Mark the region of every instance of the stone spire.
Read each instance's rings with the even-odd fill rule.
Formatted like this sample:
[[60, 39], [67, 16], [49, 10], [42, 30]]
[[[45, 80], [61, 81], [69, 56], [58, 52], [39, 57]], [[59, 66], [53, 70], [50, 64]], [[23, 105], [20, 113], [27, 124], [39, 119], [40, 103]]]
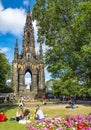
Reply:
[[24, 29], [23, 43], [22, 46], [22, 53], [24, 57], [28, 54], [32, 56], [35, 56], [35, 48], [34, 35], [34, 31], [32, 23], [31, 12], [30, 14], [30, 9], [29, 7], [26, 17], [26, 21]]
[[14, 52], [14, 59], [17, 60], [18, 58], [18, 40], [16, 38], [16, 42]]
[[26, 18], [26, 22], [25, 26], [27, 27], [31, 27], [32, 29], [32, 20], [30, 12], [30, 8], [29, 6], [28, 11]]

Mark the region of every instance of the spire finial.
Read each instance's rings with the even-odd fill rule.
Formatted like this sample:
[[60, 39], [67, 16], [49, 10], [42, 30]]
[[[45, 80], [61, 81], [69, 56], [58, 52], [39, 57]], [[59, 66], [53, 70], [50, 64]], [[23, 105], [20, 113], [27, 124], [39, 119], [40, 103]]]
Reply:
[[16, 47], [18, 47], [18, 39], [16, 39]]
[[30, 11], [30, 7], [29, 5], [27, 14], [26, 19], [26, 24], [30, 26], [31, 24], [32, 26], [32, 23]]
[[28, 9], [27, 15], [30, 15], [30, 11], [31, 13], [30, 9], [30, 5], [29, 4]]
[[18, 39], [16, 39], [15, 49], [14, 54], [14, 59], [18, 59]]
[[28, 7], [28, 11], [30, 14], [30, 4]]

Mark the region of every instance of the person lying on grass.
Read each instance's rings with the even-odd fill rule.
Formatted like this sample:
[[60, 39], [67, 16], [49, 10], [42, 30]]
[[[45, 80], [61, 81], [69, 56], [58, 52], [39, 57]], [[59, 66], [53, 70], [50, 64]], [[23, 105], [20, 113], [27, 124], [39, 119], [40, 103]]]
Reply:
[[74, 109], [79, 107], [74, 104], [75, 103], [69, 102], [68, 106], [65, 107], [67, 108], [71, 108]]

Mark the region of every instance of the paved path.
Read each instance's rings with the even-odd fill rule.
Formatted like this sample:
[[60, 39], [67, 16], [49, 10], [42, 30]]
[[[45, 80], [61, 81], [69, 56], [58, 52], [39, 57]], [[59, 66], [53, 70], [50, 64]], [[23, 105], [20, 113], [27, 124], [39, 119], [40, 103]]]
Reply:
[[[57, 103], [48, 103], [45, 105], [42, 104], [42, 103], [39, 105], [46, 106], [52, 106], [59, 105], [63, 105], [67, 104], [67, 101], [63, 102], [64, 101], [61, 101]], [[7, 104], [0, 104], [0, 108], [10, 108], [19, 107], [19, 105], [17, 105], [9, 104], [11, 105]], [[87, 101], [79, 100], [78, 99], [77, 104], [86, 104], [91, 105], [91, 101]], [[31, 103], [29, 104], [25, 104], [25, 107], [29, 107], [36, 106], [36, 104], [32, 103], [34, 104]]]

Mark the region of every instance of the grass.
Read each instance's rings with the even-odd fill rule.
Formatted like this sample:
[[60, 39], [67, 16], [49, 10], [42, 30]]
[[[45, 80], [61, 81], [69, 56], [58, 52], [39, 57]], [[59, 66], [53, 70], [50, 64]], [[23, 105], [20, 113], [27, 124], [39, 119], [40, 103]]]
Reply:
[[[67, 105], [59, 104], [57, 105], [44, 105], [44, 106], [42, 105], [41, 107], [44, 113], [48, 115], [48, 117], [52, 117], [58, 115], [62, 116], [60, 117], [65, 117], [65, 115], [72, 114], [87, 114], [91, 113], [91, 106], [89, 105], [78, 105], [78, 108], [74, 109], [68, 109], [64, 107]], [[2, 111], [7, 115], [8, 119], [6, 122], [0, 122], [0, 130], [27, 130], [26, 127], [26, 125], [22, 124], [17, 123], [19, 122], [14, 121], [10, 121], [10, 118], [15, 115], [18, 109], [19, 108], [2, 108], [4, 109], [0, 109], [0, 111]], [[34, 106], [30, 106], [31, 115], [32, 113], [33, 115], [35, 108], [35, 104]]]

